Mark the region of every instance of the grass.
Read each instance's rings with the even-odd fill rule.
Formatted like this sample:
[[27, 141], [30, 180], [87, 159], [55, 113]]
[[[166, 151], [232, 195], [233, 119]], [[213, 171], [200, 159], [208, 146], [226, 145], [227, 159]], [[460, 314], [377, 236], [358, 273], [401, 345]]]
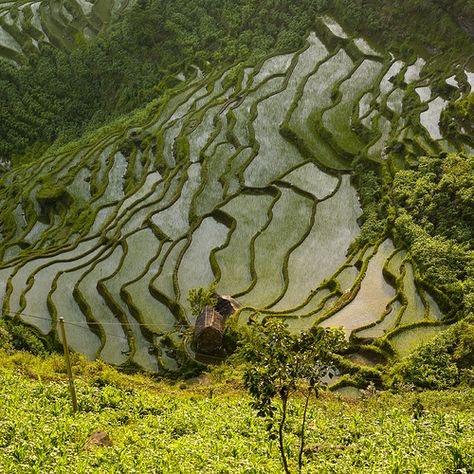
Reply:
[[[264, 421], [249, 407], [250, 400], [241, 387], [238, 368], [221, 366], [195, 379], [169, 381], [158, 380], [145, 375], [125, 375], [101, 362], [91, 363], [74, 353], [73, 362], [79, 405], [79, 413], [72, 413], [62, 356], [36, 357], [26, 353], [0, 351], [0, 471], [4, 473], [114, 473], [118, 472], [191, 473], [269, 473], [282, 472], [276, 442], [268, 441]], [[473, 419], [474, 389], [456, 391], [416, 393], [409, 391], [397, 394], [367, 390], [359, 400], [341, 398], [334, 394], [325, 394], [310, 405], [304, 473], [364, 473], [419, 472], [441, 473], [472, 472], [474, 449], [474, 426]], [[298, 400], [289, 411], [289, 450], [296, 449], [297, 418], [303, 406]], [[113, 447], [84, 448], [89, 437], [95, 430], [104, 430], [112, 441]]]

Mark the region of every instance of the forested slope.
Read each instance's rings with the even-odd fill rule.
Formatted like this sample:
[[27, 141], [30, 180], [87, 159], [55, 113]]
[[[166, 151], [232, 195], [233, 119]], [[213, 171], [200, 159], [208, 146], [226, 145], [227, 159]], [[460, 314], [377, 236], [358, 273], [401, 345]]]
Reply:
[[[258, 2], [247, 0], [217, 2], [210, 0], [196, 2], [157, 0], [152, 1], [140, 0], [128, 7], [126, 2], [103, 1], [92, 4], [84, 0], [83, 4], [72, 1], [64, 6], [55, 6], [55, 2], [5, 2], [0, 14], [3, 35], [1, 57], [24, 65], [19, 69], [3, 65], [0, 72], [0, 158], [7, 158], [20, 154], [33, 145], [45, 145], [61, 136], [65, 140], [83, 132], [88, 123], [93, 127], [162, 95], [170, 84], [169, 74], [189, 71], [192, 63], [204, 70], [243, 59], [259, 57], [272, 51], [293, 49], [302, 46], [306, 34], [315, 27], [316, 15], [326, 13], [333, 14], [355, 31], [367, 34], [386, 47], [400, 48], [403, 55], [412, 47], [443, 58], [436, 67], [444, 67], [449, 60], [466, 59], [474, 52], [471, 35], [458, 25], [473, 25], [474, 7], [468, 2], [446, 2], [431, 0], [392, 2], [387, 1], [341, 0], [329, 3], [325, 0], [271, 1]], [[93, 33], [99, 31], [104, 22], [111, 25], [94, 40]]]
[[474, 50], [469, 28], [472, 9], [467, 2], [454, 17], [442, 2], [381, 2], [303, 0], [295, 2], [229, 2], [139, 1], [128, 6], [109, 4], [107, 22], [92, 35], [75, 35], [77, 41], [55, 45], [46, 29], [34, 48], [25, 49], [1, 64], [1, 152], [5, 169], [0, 182], [1, 243], [0, 294], [3, 316], [16, 333], [50, 348], [58, 344], [57, 321], [61, 315], [67, 320], [72, 349], [119, 365], [169, 373], [183, 371], [196, 356], [188, 340], [195, 321], [186, 298], [190, 288], [210, 285], [241, 300], [240, 324], [267, 316], [282, 318], [294, 332], [314, 325], [343, 326], [351, 343], [339, 384], [381, 383], [385, 362], [410, 353], [420, 342], [446, 330], [450, 324], [472, 314], [474, 302], [473, 219], [472, 95], [474, 79], [470, 57]]

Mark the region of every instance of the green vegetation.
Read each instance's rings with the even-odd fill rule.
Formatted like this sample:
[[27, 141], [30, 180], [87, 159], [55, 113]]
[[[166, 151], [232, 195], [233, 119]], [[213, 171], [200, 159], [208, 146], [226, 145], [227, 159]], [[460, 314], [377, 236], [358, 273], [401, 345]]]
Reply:
[[[249, 399], [235, 375], [236, 368], [218, 367], [210, 374], [186, 381], [160, 382], [141, 375], [125, 375], [100, 362], [89, 363], [76, 354], [73, 359], [80, 412], [74, 414], [70, 403], [63, 358], [58, 356], [39, 358], [21, 352], [9, 353], [2, 352], [0, 368], [0, 470], [6, 474], [22, 472], [80, 473], [124, 471], [128, 472], [273, 473], [281, 471], [277, 442], [267, 442], [266, 420], [256, 416]], [[368, 473], [380, 473], [409, 471], [441, 473], [472, 472], [474, 429], [472, 422], [474, 401], [473, 390], [393, 394], [368, 390], [361, 400], [351, 400], [324, 393], [309, 404], [307, 411], [306, 449], [303, 454], [303, 472]], [[299, 446], [300, 421], [305, 405], [304, 400], [297, 399], [288, 414], [285, 433], [289, 455], [297, 454]], [[113, 443], [112, 447], [84, 448], [89, 436], [97, 430], [105, 430]]]
[[171, 87], [179, 82], [173, 75], [183, 71], [188, 75], [192, 75], [194, 63], [208, 72], [212, 67], [208, 62], [220, 66], [248, 57], [259, 58], [273, 49], [293, 49], [301, 45], [315, 11], [309, 0], [301, 0], [282, 10], [276, 19], [273, 14], [273, 2], [264, 3], [243, 1], [227, 5], [221, 2], [203, 1], [190, 7], [187, 1], [146, 0], [136, 2], [112, 23], [106, 34], [70, 51], [46, 46], [31, 56], [27, 64], [18, 69], [2, 61], [0, 69], [0, 156], [5, 157], [22, 154], [28, 147], [38, 143], [50, 143], [59, 138], [63, 141], [76, 137], [85, 131], [87, 126], [92, 129], [157, 97], [161, 97]]
[[247, 363], [243, 377], [244, 385], [253, 398], [252, 407], [257, 410], [258, 415], [267, 419], [267, 428], [270, 440], [278, 438], [280, 454], [285, 472], [289, 474], [288, 445], [285, 434], [287, 415], [291, 408], [289, 401], [299, 393], [304, 399], [304, 406], [299, 433], [300, 443], [298, 451], [298, 472], [302, 471], [305, 446], [305, 433], [307, 429], [307, 410], [312, 394], [317, 398], [320, 392], [327, 384], [323, 381], [324, 377], [332, 378], [336, 371], [333, 352], [341, 351], [345, 344], [342, 331], [324, 329], [317, 327], [296, 336], [291, 335], [280, 321], [270, 320], [264, 324], [254, 325], [241, 342], [237, 355]]
[[[51, 143], [59, 138], [63, 142], [116, 117], [163, 95], [177, 81], [174, 75], [183, 70], [188, 74], [192, 73], [192, 63], [210, 72], [213, 67], [251, 58], [255, 59], [275, 50], [285, 51], [300, 47], [308, 30], [315, 27], [316, 15], [324, 13], [334, 14], [351, 28], [376, 38], [386, 47], [402, 43], [401, 52], [409, 56], [409, 44], [415, 44], [444, 53], [469, 55], [473, 50], [471, 38], [474, 13], [471, 3], [458, 1], [458, 7], [448, 6], [440, 0], [405, 1], [401, 4], [385, 1], [339, 0], [330, 4], [325, 0], [300, 0], [287, 3], [261, 2], [242, 0], [230, 2], [201, 1], [190, 7], [187, 1], [143, 0], [133, 3], [114, 19], [103, 34], [88, 42], [81, 41], [67, 45], [52, 41], [56, 48], [45, 42], [38, 51], [32, 47], [25, 65], [17, 68], [2, 61], [0, 69], [0, 157], [20, 156], [29, 148]], [[453, 8], [457, 16], [455, 20], [451, 15]], [[71, 33], [65, 28], [64, 38]]]
[[[0, 177], [0, 294], [3, 315], [28, 347], [30, 333], [46, 348], [58, 346], [57, 317], [64, 316], [72, 350], [130, 369], [140, 369], [175, 376], [196, 368], [190, 336], [196, 316], [210, 294], [197, 291], [188, 299], [189, 289], [208, 286], [237, 298], [244, 306], [234, 318], [236, 326], [271, 317], [284, 322], [294, 335], [318, 325], [344, 327], [350, 346], [339, 362], [343, 375], [336, 385], [361, 389], [371, 381], [381, 388], [388, 365], [473, 312], [472, 219], [472, 144], [469, 132], [473, 75], [468, 58], [473, 46], [468, 33], [471, 4], [462, 7], [461, 26], [434, 1], [424, 0], [406, 8], [414, 13], [397, 29], [400, 10], [388, 2], [337, 1], [257, 2], [175, 2], [152, 0], [127, 5], [100, 1], [77, 18], [75, 35], [60, 17], [74, 6], [64, 4], [51, 14], [50, 3], [40, 4], [45, 37], [36, 34], [34, 48], [21, 48], [22, 60], [3, 67], [2, 141], [5, 153], [0, 166], [15, 165]], [[81, 36], [86, 24], [95, 24], [87, 38]], [[368, 19], [363, 28], [355, 23], [363, 13]], [[435, 32], [440, 23], [449, 40]]]
[[471, 92], [470, 94], [462, 96], [457, 100], [450, 101], [447, 108], [443, 112], [441, 118], [440, 126], [443, 127], [447, 136], [453, 139], [467, 140], [471, 141], [474, 133], [474, 93]]
[[[42, 1], [34, 3], [1, 2], [0, 10], [0, 472], [109, 472], [272, 473], [282, 471], [308, 473], [474, 473], [474, 246], [474, 71], [474, 2], [440, 0], [306, 0], [284, 1], [150, 0]], [[236, 354], [227, 361], [195, 354], [192, 342], [193, 325], [205, 305], [216, 305], [216, 293], [234, 296], [242, 306], [227, 320], [224, 351]], [[70, 410], [63, 359], [53, 351], [61, 349], [57, 318], [64, 317], [77, 383], [80, 412]], [[89, 435], [102, 428], [113, 439], [111, 447], [85, 447]]]
[[459, 318], [474, 313], [474, 258], [474, 237], [472, 224], [474, 220], [474, 157], [461, 154], [441, 154], [440, 156], [422, 157], [414, 169], [398, 171], [393, 182], [393, 196], [398, 215], [395, 221], [395, 229], [409, 246], [414, 258], [423, 270], [423, 278], [442, 291], [451, 299]]
[[215, 306], [217, 302], [217, 298], [215, 297], [216, 289], [215, 285], [211, 285], [211, 287], [207, 288], [193, 288], [189, 291], [188, 296], [188, 301], [190, 306], [191, 312], [195, 317], [199, 316], [206, 306], [216, 307]]
[[1, 319], [0, 322], [0, 350], [7, 351], [27, 351], [32, 354], [37, 355], [47, 355], [52, 349], [38, 335], [34, 330], [14, 321]]
[[[474, 7], [471, 2], [459, 0], [452, 2], [448, 0], [419, 0], [415, 1], [405, 0], [395, 3], [388, 0], [379, 1], [375, 0], [335, 0], [334, 7], [337, 12], [337, 17], [347, 24], [382, 41], [386, 47], [394, 43], [404, 44], [404, 48], [411, 43], [440, 53], [455, 52], [459, 53], [462, 47], [472, 48], [473, 24]], [[434, 23], [436, 17], [438, 22]]]
[[456, 323], [443, 334], [422, 345], [406, 359], [394, 366], [392, 373], [394, 377], [393, 384], [398, 382], [411, 384], [426, 389], [444, 389], [461, 385], [474, 386], [474, 378], [473, 368], [474, 360], [474, 326], [472, 318]]

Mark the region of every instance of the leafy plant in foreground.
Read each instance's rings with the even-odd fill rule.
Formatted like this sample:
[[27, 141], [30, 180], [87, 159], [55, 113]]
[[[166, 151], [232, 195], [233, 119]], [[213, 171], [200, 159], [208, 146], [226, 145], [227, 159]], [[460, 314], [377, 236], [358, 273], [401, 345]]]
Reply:
[[345, 345], [344, 332], [338, 329], [326, 329], [315, 327], [306, 332], [296, 335], [291, 334], [282, 322], [277, 320], [270, 320], [265, 323], [255, 324], [253, 328], [243, 339], [239, 353], [248, 364], [244, 372], [244, 385], [253, 398], [252, 407], [259, 411], [257, 415], [268, 418], [268, 429], [271, 439], [278, 439], [281, 458], [285, 473], [290, 473], [285, 440], [285, 425], [287, 417], [289, 399], [299, 393], [304, 397], [304, 405], [299, 434], [298, 473], [302, 469], [308, 406], [311, 395], [317, 396], [326, 385], [324, 377], [333, 377], [335, 370], [333, 353], [342, 349]]

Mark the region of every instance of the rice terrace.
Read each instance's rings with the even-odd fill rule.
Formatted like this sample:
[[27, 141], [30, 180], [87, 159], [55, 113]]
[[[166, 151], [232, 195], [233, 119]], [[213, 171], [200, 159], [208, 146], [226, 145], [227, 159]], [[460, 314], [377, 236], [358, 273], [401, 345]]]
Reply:
[[[218, 371], [235, 348], [232, 341], [201, 351], [196, 343], [200, 316], [190, 295], [205, 288], [230, 310], [219, 326], [223, 340], [262, 322], [281, 321], [292, 338], [318, 327], [342, 329], [346, 344], [338, 356], [330, 389], [335, 395], [367, 398], [371, 391], [408, 387], [435, 390], [462, 386], [472, 401], [474, 347], [474, 8], [471, 1], [421, 0], [417, 2], [323, 0], [214, 2], [210, 1], [18, 0], [0, 2], [0, 301], [2, 310], [0, 346], [42, 354], [63, 350], [59, 319], [64, 318], [69, 349], [91, 361], [100, 360], [121, 370], [167, 380], [187, 379], [207, 370]], [[344, 448], [319, 448], [303, 462], [303, 440], [298, 468], [304, 472], [474, 472], [472, 406], [463, 411], [464, 432], [449, 468], [424, 457], [419, 471], [413, 458], [400, 466], [350, 461], [317, 465], [317, 457], [352, 459]], [[179, 456], [158, 467], [130, 463], [124, 472], [280, 472], [277, 444], [275, 463], [258, 461], [251, 465], [179, 466]], [[112, 463], [92, 468], [86, 458], [68, 472], [123, 472]], [[33, 470], [0, 463], [3, 472], [47, 472], [46, 463]], [[422, 402], [428, 407], [436, 407], [433, 397]]]

